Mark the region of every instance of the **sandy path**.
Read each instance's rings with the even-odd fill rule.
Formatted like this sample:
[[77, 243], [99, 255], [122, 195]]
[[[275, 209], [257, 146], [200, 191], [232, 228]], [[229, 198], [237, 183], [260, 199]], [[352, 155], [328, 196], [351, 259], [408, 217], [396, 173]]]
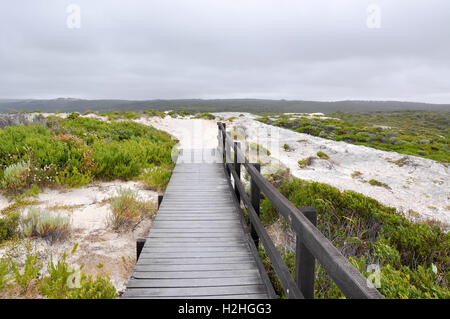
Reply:
[[135, 122], [147, 125], [150, 125], [156, 128], [167, 132], [179, 140], [178, 146], [181, 148], [217, 148], [217, 137], [218, 131], [216, 122], [211, 120], [184, 118], [173, 118], [167, 115], [164, 119], [159, 117], [142, 117], [139, 119], [135, 120]]

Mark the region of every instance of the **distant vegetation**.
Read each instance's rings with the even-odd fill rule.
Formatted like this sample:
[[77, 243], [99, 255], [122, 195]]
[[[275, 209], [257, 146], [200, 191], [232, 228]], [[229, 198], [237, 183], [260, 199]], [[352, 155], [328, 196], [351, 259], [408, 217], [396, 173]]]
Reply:
[[0, 100], [0, 112], [29, 111], [55, 112], [59, 111], [68, 113], [76, 111], [82, 113], [89, 111], [103, 113], [117, 111], [135, 111], [153, 110], [158, 112], [171, 110], [186, 111], [191, 113], [206, 112], [249, 112], [253, 113], [270, 112], [284, 113], [289, 112], [322, 112], [327, 113], [340, 111], [345, 112], [396, 111], [400, 110], [433, 111], [446, 111], [450, 110], [450, 104], [434, 104], [388, 101], [348, 101], [326, 102], [283, 100], [245, 99], [218, 99], [212, 100], [192, 99], [135, 101], [125, 100], [86, 100], [67, 98], [48, 100]]
[[[281, 115], [269, 114], [262, 116], [258, 120], [265, 123], [320, 137], [354, 144], [367, 146], [382, 150], [423, 157], [450, 164], [450, 112], [406, 112], [380, 112], [361, 114], [337, 113], [327, 114], [331, 119], [296, 117], [286, 114]], [[399, 161], [398, 166], [405, 164]]]
[[[449, 282], [450, 278], [449, 258], [450, 252], [450, 234], [444, 232], [432, 222], [413, 223], [396, 212], [395, 208], [387, 207], [375, 200], [353, 191], [340, 191], [336, 188], [326, 184], [306, 181], [296, 178], [286, 178], [278, 190], [296, 206], [314, 206], [318, 212], [318, 228], [366, 277], [370, 275], [367, 271], [368, 264], [378, 264], [381, 268], [381, 284], [380, 293], [389, 298], [450, 298]], [[315, 294], [316, 298], [341, 298], [345, 297], [318, 263], [316, 269]], [[266, 198], [261, 204], [261, 219], [266, 227], [279, 220], [287, 227], [287, 223], [278, 214], [270, 202]], [[287, 250], [282, 250], [282, 254], [293, 275], [295, 267], [295, 255]], [[282, 289], [273, 272], [269, 272], [279, 295], [283, 295]], [[266, 265], [270, 269], [270, 263], [265, 253], [260, 251]]]

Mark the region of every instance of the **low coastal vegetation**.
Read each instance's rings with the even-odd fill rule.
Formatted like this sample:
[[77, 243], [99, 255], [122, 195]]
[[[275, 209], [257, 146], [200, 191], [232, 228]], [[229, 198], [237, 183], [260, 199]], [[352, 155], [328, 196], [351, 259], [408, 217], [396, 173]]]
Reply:
[[[35, 196], [45, 187], [81, 187], [94, 180], [133, 179], [142, 179], [150, 188], [163, 190], [167, 184], [174, 164], [171, 157], [171, 151], [176, 142], [166, 133], [147, 126], [128, 121], [114, 122], [109, 123], [94, 119], [81, 117], [76, 113], [72, 113], [65, 119], [54, 116], [48, 118], [45, 126], [35, 124], [26, 126], [22, 125], [6, 128], [0, 131], [0, 190], [15, 201], [1, 212], [0, 225], [0, 242], [12, 238], [16, 235], [31, 237], [40, 236], [53, 242], [66, 237], [70, 227], [68, 221], [63, 217], [32, 209], [26, 216], [21, 216], [24, 207], [32, 205], [33, 201], [25, 198]], [[17, 231], [20, 223], [21, 231]]]
[[165, 190], [169, 182], [172, 172], [171, 174], [173, 168], [172, 165], [164, 165], [160, 166], [152, 165], [150, 167], [146, 168], [142, 174], [141, 173], [140, 179], [147, 185], [149, 189], [155, 191], [162, 194]]
[[298, 163], [299, 168], [306, 168], [306, 167], [311, 165], [316, 157], [312, 156], [310, 156], [306, 158], [298, 161], [297, 163]]
[[164, 165], [168, 167], [173, 164], [171, 157], [171, 151], [176, 142], [166, 133], [147, 126], [128, 121], [113, 122], [109, 123], [94, 119], [81, 117], [74, 115], [64, 119], [54, 116], [48, 118], [46, 126], [35, 125], [8, 127], [0, 131], [0, 186], [5, 195], [16, 196], [34, 187], [51, 187], [59, 185], [66, 187], [77, 187], [85, 185], [95, 179], [102, 180], [110, 180], [117, 179], [128, 180], [139, 177], [142, 172], [147, 168]]
[[[432, 222], [413, 223], [390, 207], [385, 206], [375, 200], [353, 191], [341, 191], [329, 185], [291, 177], [285, 179], [279, 188], [280, 192], [296, 206], [314, 206], [318, 212], [318, 228], [353, 264], [366, 277], [372, 274], [367, 268], [369, 264], [379, 265], [381, 273], [379, 292], [388, 298], [450, 298], [450, 291], [448, 285], [450, 277], [449, 267], [450, 243], [450, 234], [444, 232], [439, 226]], [[315, 298], [341, 298], [345, 297], [318, 263], [316, 269]], [[281, 223], [284, 233], [292, 233], [288, 225], [268, 200], [264, 199], [261, 205], [261, 219], [267, 228], [276, 223]], [[295, 262], [295, 241], [287, 243], [279, 250], [294, 276]], [[260, 252], [278, 295], [283, 296], [282, 288], [261, 246]]]
[[[0, 259], [0, 297], [54, 298], [63, 299], [81, 298], [85, 299], [106, 298], [115, 298], [117, 293], [108, 276], [102, 273], [95, 278], [84, 273], [67, 262], [65, 253], [53, 263], [53, 257], [47, 265], [42, 265], [47, 255], [33, 249], [20, 253], [15, 253], [27, 243], [38, 243], [42, 240], [50, 245], [73, 237], [70, 215], [59, 212], [63, 206], [41, 208], [33, 207], [39, 203], [34, 198], [46, 188], [78, 188], [93, 182], [111, 181], [118, 179], [124, 181], [141, 180], [148, 188], [163, 191], [166, 186], [174, 166], [172, 159], [172, 149], [176, 142], [168, 133], [129, 120], [135, 118], [133, 114], [113, 114], [121, 120], [108, 122], [89, 117], [83, 117], [76, 113], [71, 113], [65, 118], [50, 115], [43, 123], [24, 125], [10, 126], [0, 130], [0, 191], [10, 200], [10, 204], [0, 212], [0, 240], [2, 255]], [[146, 218], [154, 216], [155, 208], [153, 203], [141, 200], [133, 190], [123, 189], [115, 197], [108, 199], [111, 209], [107, 223], [115, 232], [132, 231]], [[72, 279], [77, 281], [72, 285], [68, 283]]]
[[324, 152], [320, 151], [315, 154], [319, 157], [317, 158], [328, 160], [330, 157]]
[[66, 238], [70, 235], [71, 227], [71, 222], [69, 217], [50, 213], [51, 212], [43, 212], [41, 209], [32, 207], [29, 210], [25, 216], [21, 218], [21, 224], [22, 234], [26, 237], [40, 237], [45, 239], [52, 243]]
[[[256, 120], [269, 124], [293, 130], [300, 133], [304, 133], [332, 140], [367, 146], [381, 150], [390, 151], [432, 159], [444, 163], [450, 163], [450, 112], [426, 112], [400, 111], [395, 112], [349, 113], [329, 113], [326, 118], [320, 117], [306, 117], [289, 114], [265, 114]], [[401, 166], [405, 164], [404, 160], [395, 164]]]
[[[140, 114], [131, 112], [112, 112], [102, 115], [110, 119], [110, 123], [72, 113], [66, 119], [50, 116], [44, 126], [36, 125], [9, 127], [0, 131], [0, 190], [15, 201], [1, 212], [0, 225], [0, 241], [12, 246], [17, 239], [41, 238], [53, 242], [66, 238], [71, 232], [70, 220], [62, 216], [50, 214], [46, 210], [30, 209], [26, 215], [20, 215], [24, 207], [33, 205], [33, 197], [46, 187], [81, 187], [93, 181], [107, 181], [117, 179], [143, 181], [151, 191], [163, 192], [170, 178], [174, 163], [171, 159], [171, 150], [175, 143], [167, 133], [130, 121]], [[450, 237], [439, 225], [432, 222], [413, 223], [390, 207], [385, 206], [373, 199], [352, 191], [340, 191], [332, 186], [291, 177], [288, 170], [271, 174], [267, 177], [295, 206], [314, 206], [318, 211], [318, 227], [364, 276], [369, 277], [368, 264], [380, 265], [381, 277], [380, 291], [386, 298], [450, 298], [448, 284], [450, 277], [449, 269]], [[275, 120], [265, 117], [260, 121], [331, 139], [435, 159], [448, 163], [448, 125], [426, 112], [399, 112], [391, 114], [353, 115], [338, 113], [331, 116], [341, 119], [291, 119], [284, 115]], [[69, 264], [66, 253], [43, 268], [38, 252], [30, 252], [20, 261], [7, 255], [0, 258], [0, 296], [6, 296], [17, 289], [25, 297], [70, 298], [114, 298], [117, 292], [106, 274], [92, 278]], [[155, 214], [155, 207], [139, 199], [136, 193], [123, 188], [109, 201], [111, 208], [108, 225], [115, 231], [120, 232], [133, 229], [142, 219]], [[344, 298], [343, 294], [326, 274], [323, 268], [317, 263], [315, 298]], [[291, 232], [287, 224], [266, 198], [261, 204], [261, 220], [267, 228], [279, 222], [287, 235]], [[293, 275], [295, 267], [294, 242], [287, 240], [280, 250]], [[282, 288], [262, 247], [260, 252], [278, 294], [283, 297]], [[331, 160], [329, 155], [318, 151], [316, 155], [298, 161], [299, 168], [305, 168], [315, 160]], [[168, 112], [145, 111], [148, 116], [172, 117], [189, 116], [188, 112]], [[404, 113], [415, 123], [434, 123], [430, 132], [410, 123], [410, 128], [400, 116]], [[257, 143], [250, 145], [250, 150], [260, 155], [271, 156], [269, 151]], [[361, 136], [360, 132], [375, 135], [376, 139], [357, 140], [349, 136]], [[366, 182], [374, 186], [390, 188], [387, 184], [372, 179]], [[407, 164], [407, 158], [394, 161], [386, 158], [390, 162], [400, 167]], [[390, 121], [391, 129], [378, 126], [385, 117]], [[196, 114], [194, 118], [211, 119], [210, 113]], [[354, 171], [351, 177], [362, 179], [362, 172]], [[339, 124], [342, 130], [325, 126]], [[72, 279], [77, 279], [77, 284], [67, 285]], [[431, 143], [418, 143], [428, 137]], [[282, 147], [289, 152], [289, 144]]]
[[137, 227], [138, 224], [144, 219], [151, 216], [156, 213], [156, 209], [151, 202], [147, 202], [139, 198], [138, 193], [130, 189], [119, 189], [117, 196], [110, 199], [110, 205], [112, 209], [112, 212], [108, 219], [108, 223], [116, 232], [131, 230]]
[[269, 156], [271, 155], [270, 151], [261, 145], [257, 143], [250, 143], [249, 147], [249, 151], [259, 157], [262, 156]]
[[[111, 299], [116, 298], [117, 293], [115, 288], [109, 280], [109, 276], [104, 274], [93, 277], [82, 272], [83, 266], [78, 268], [66, 262], [67, 256], [66, 252], [55, 263], [52, 257], [46, 266], [46, 275], [43, 275], [43, 266], [38, 253], [29, 248], [30, 252], [26, 254], [23, 261], [19, 261], [15, 256], [5, 256], [0, 259], [0, 297], [6, 297], [18, 295], [27, 298], [34, 298], [45, 297], [49, 299]], [[76, 244], [72, 250], [71, 254], [75, 253], [77, 246]]]

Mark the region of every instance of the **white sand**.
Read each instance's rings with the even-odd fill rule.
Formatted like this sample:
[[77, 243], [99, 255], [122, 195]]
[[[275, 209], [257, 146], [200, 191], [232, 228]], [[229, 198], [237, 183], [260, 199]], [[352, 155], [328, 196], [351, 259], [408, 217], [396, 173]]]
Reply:
[[[136, 258], [136, 239], [145, 236], [148, 232], [152, 223], [150, 219], [144, 220], [133, 232], [117, 233], [108, 228], [107, 218], [111, 212], [110, 205], [102, 201], [117, 195], [117, 191], [123, 188], [128, 188], [137, 192], [141, 200], [157, 202], [157, 193], [144, 189], [144, 185], [139, 182], [129, 182], [115, 181], [89, 185], [82, 188], [62, 191], [58, 190], [47, 190], [36, 198], [38, 204], [34, 206], [53, 213], [71, 217], [72, 232], [69, 240], [51, 245], [43, 240], [37, 239], [32, 240], [36, 250], [40, 252], [45, 266], [51, 254], [55, 256], [61, 256], [65, 250], [68, 254], [77, 242], [78, 248], [74, 255], [69, 255], [68, 261], [76, 265], [86, 264], [83, 271], [93, 275], [102, 273], [109, 274], [111, 281], [119, 291], [124, 289], [134, 267]], [[8, 202], [4, 197], [0, 197], [0, 202], [3, 206], [7, 206]], [[26, 214], [30, 207], [26, 207], [22, 214]], [[0, 249], [0, 257], [6, 250]], [[97, 268], [100, 263], [103, 267]]]
[[142, 117], [134, 121], [139, 123], [152, 126], [156, 128], [167, 132], [180, 141], [178, 145], [179, 148], [193, 148], [197, 149], [202, 148], [217, 148], [217, 141], [218, 129], [215, 121], [202, 119], [192, 119], [189, 117], [185, 117], [173, 118], [167, 115], [164, 119], [160, 117]]

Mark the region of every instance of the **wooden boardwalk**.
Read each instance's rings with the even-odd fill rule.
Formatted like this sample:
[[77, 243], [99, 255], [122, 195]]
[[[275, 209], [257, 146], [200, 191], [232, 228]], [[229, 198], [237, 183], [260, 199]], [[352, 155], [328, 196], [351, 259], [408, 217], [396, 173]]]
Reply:
[[[158, 214], [148, 235], [132, 276], [122, 298], [270, 298], [274, 296], [272, 287], [243, 221], [242, 213], [229, 180], [225, 175], [224, 168], [216, 151], [212, 150], [184, 150], [178, 161], [163, 198]], [[204, 159], [202, 163], [184, 163], [195, 158], [197, 162], [199, 158]]]

